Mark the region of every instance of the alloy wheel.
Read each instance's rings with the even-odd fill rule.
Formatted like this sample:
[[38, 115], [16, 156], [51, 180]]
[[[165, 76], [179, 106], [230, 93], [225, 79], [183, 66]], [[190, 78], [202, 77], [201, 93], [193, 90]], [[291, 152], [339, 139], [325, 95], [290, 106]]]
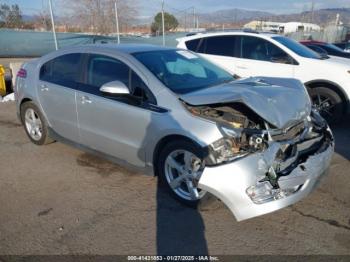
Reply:
[[25, 122], [25, 126], [28, 133], [33, 140], [38, 141], [42, 138], [42, 131], [43, 133], [42, 127], [42, 123], [39, 116], [38, 115], [32, 108], [28, 108], [25, 113], [25, 119], [24, 117]]
[[197, 187], [199, 179], [204, 169], [204, 162], [192, 153], [186, 150], [175, 150], [168, 155], [165, 162], [165, 176], [168, 183], [173, 191], [180, 197], [187, 200], [193, 201], [201, 199], [205, 194], [206, 192], [202, 190]]
[[318, 93], [313, 96], [312, 97], [312, 101], [314, 106], [326, 120], [331, 120], [334, 115], [335, 104], [330, 97], [325, 96], [321, 94]]

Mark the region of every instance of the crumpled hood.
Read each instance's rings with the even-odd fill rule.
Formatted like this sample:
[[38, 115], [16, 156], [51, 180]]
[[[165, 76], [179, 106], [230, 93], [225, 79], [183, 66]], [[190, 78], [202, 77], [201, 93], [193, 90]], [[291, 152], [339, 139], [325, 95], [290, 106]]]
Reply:
[[285, 128], [303, 119], [311, 113], [311, 103], [307, 92], [304, 86], [299, 80], [282, 78], [258, 77], [254, 77], [236, 81], [204, 89], [179, 96], [182, 100], [191, 105], [205, 105], [223, 103], [239, 102], [243, 103], [268, 122], [280, 129]]

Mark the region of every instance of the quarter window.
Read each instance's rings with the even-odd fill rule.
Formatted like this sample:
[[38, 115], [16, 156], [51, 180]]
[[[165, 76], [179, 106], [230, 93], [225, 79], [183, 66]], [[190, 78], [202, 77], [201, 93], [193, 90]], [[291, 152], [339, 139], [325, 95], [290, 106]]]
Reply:
[[81, 54], [77, 53], [71, 53], [73, 54], [68, 54], [60, 56], [51, 60], [47, 62], [41, 67], [40, 72], [40, 80], [71, 88], [75, 88], [77, 84], [79, 77], [79, 69]]
[[185, 43], [187, 48], [187, 49], [192, 51], [197, 52], [197, 48], [200, 41], [200, 39], [193, 39], [195, 40], [190, 40]]

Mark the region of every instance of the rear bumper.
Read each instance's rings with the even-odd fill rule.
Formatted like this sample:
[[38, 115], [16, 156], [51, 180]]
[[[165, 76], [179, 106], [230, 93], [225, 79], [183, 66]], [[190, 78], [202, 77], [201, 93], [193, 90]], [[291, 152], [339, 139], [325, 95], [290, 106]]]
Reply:
[[291, 188], [298, 188], [290, 194], [280, 197], [271, 199], [260, 204], [255, 203], [247, 193], [247, 189], [260, 183], [262, 178], [265, 177], [271, 166], [271, 156], [274, 156], [280, 147], [280, 144], [276, 142], [264, 152], [255, 154], [225, 165], [214, 167], [206, 167], [199, 181], [198, 187], [211, 193], [224, 202], [234, 215], [238, 221], [248, 219], [275, 211], [293, 204], [305, 197], [313, 190], [323, 176], [327, 174], [331, 159], [334, 152], [334, 143], [330, 140], [325, 146], [324, 150], [308, 156], [306, 160], [296, 166], [288, 175], [279, 177], [278, 184], [280, 190], [288, 190]]

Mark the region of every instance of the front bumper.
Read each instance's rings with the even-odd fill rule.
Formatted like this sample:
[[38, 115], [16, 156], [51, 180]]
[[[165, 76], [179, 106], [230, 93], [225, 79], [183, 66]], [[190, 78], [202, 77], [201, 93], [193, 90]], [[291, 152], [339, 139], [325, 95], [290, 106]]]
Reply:
[[291, 194], [281, 198], [272, 199], [266, 202], [260, 204], [256, 204], [247, 193], [247, 189], [260, 183], [262, 178], [266, 176], [270, 169], [275, 156], [282, 145], [281, 143], [275, 142], [264, 152], [251, 155], [231, 163], [214, 167], [206, 167], [203, 172], [198, 183], [198, 187], [214, 195], [226, 204], [238, 221], [248, 219], [275, 211], [293, 204], [305, 197], [315, 188], [322, 176], [327, 173], [334, 150], [334, 145], [333, 141], [328, 141], [321, 152], [317, 152], [308, 156], [305, 161], [299, 162], [288, 175], [279, 177], [278, 181], [278, 185], [281, 190], [293, 188], [297, 188], [297, 190]]

